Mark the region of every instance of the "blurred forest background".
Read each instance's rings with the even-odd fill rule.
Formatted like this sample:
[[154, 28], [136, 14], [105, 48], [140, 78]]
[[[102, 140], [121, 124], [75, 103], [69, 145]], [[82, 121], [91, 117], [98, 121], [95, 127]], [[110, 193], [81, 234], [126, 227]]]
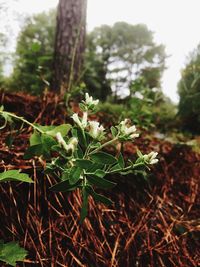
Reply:
[[[170, 56], [166, 52], [165, 44], [158, 43], [152, 30], [145, 24], [131, 24], [124, 21], [117, 22], [112, 25], [103, 25], [87, 31], [86, 23], [87, 0], [59, 0], [58, 8], [21, 19], [21, 27], [18, 37], [15, 53], [9, 54], [7, 48], [11, 42], [12, 32], [7, 24], [7, 1], [0, 2], [0, 19], [6, 25], [0, 36], [0, 103], [6, 111], [11, 112], [32, 122], [42, 125], [58, 125], [72, 122], [71, 115], [73, 111], [81, 114], [78, 104], [86, 92], [101, 101], [97, 114], [90, 117], [110, 128], [126, 118], [131, 118], [131, 124], [135, 124], [141, 137], [122, 145], [123, 154], [126, 162], [135, 156], [138, 149], [144, 153], [152, 151], [158, 152], [159, 163], [155, 166], [151, 166], [150, 173], [139, 170], [125, 177], [121, 175], [108, 178], [119, 181], [119, 185], [106, 193], [115, 203], [109, 208], [90, 199], [88, 216], [83, 225], [79, 224], [80, 209], [82, 202], [79, 189], [72, 193], [54, 193], [49, 189], [59, 179], [44, 174], [46, 163], [42, 157], [27, 158], [23, 156], [28, 150], [31, 128], [17, 123], [12, 127], [2, 128], [0, 142], [0, 171], [20, 169], [34, 179], [34, 186], [21, 184], [7, 183], [0, 185], [0, 216], [3, 221], [0, 228], [0, 237], [6, 242], [17, 240], [28, 252], [28, 258], [16, 266], [38, 266], [47, 267], [51, 266], [114, 267], [158, 267], [200, 267], [199, 234], [200, 227], [199, 218], [200, 196], [199, 192], [200, 160], [200, 39], [197, 47], [187, 55], [177, 87], [179, 102], [175, 103], [163, 93], [162, 82], [163, 73], [167, 68], [166, 60]], [[117, 154], [118, 145], [108, 147], [109, 153]], [[8, 68], [13, 70], [7, 75]], [[3, 118], [0, 123], [4, 124]]]
[[[73, 81], [65, 81], [64, 87], [56, 90], [66, 94], [70, 91], [72, 97], [81, 92], [87, 91], [96, 98], [101, 100], [101, 110], [110, 113], [116, 118], [129, 117], [133, 120], [133, 122], [147, 128], [152, 127], [160, 132], [184, 131], [193, 134], [198, 134], [200, 130], [200, 107], [199, 103], [200, 97], [200, 81], [199, 70], [200, 50], [199, 46], [192, 52], [188, 55], [184, 69], [182, 69], [181, 79], [176, 87], [180, 98], [178, 105], [174, 103], [163, 93], [161, 81], [163, 73], [166, 68], [165, 62], [168, 55], [166, 54], [164, 45], [155, 43], [153, 32], [145, 24], [131, 25], [125, 22], [116, 22], [113, 26], [103, 25], [86, 34], [83, 41], [84, 45], [81, 67]], [[24, 20], [22, 29], [17, 39], [16, 53], [12, 55], [13, 71], [9, 77], [5, 77], [3, 70], [6, 60], [10, 56], [5, 52], [6, 42], [9, 42], [9, 37], [1, 33], [0, 38], [0, 87], [5, 90], [18, 92], [20, 91], [35, 95], [40, 95], [46, 90], [55, 90], [55, 69], [53, 66], [55, 53], [56, 17], [56, 9], [49, 12], [35, 15]], [[70, 69], [65, 71], [69, 73]]]

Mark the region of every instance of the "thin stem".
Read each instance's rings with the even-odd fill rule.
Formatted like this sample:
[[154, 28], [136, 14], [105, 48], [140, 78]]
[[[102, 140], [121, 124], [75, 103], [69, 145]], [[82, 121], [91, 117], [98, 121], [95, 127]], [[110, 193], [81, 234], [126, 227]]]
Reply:
[[[108, 174], [112, 174], [115, 173], [122, 172], [135, 169], [136, 168], [142, 166], [144, 166], [144, 163], [140, 163], [142, 162], [132, 165], [128, 166], [128, 167], [115, 170], [111, 171], [107, 171], [104, 173]], [[86, 173], [86, 175], [90, 175], [94, 173]]]
[[113, 143], [118, 140], [118, 136], [115, 137], [115, 138], [103, 144], [99, 147], [89, 153], [88, 155], [91, 155], [97, 152], [106, 146], [107, 146]]
[[1, 113], [4, 114], [5, 114], [11, 117], [21, 121], [25, 123], [33, 128], [42, 134], [46, 132], [43, 131], [38, 127], [32, 123], [28, 121], [22, 117], [16, 115], [12, 113], [4, 111], [0, 111], [0, 115]]

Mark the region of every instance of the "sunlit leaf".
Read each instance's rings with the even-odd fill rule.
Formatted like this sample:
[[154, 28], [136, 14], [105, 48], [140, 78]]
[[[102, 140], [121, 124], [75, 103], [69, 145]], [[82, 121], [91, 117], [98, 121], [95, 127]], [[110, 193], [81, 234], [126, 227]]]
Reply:
[[11, 242], [4, 244], [3, 241], [0, 241], [0, 260], [9, 264], [12, 266], [16, 266], [16, 262], [19, 261], [23, 261], [27, 255], [27, 251], [23, 248], [18, 245], [19, 244], [15, 242]]
[[2, 173], [0, 173], [0, 182], [13, 181], [20, 181], [24, 182], [33, 183], [32, 179], [27, 175], [29, 174], [21, 173], [20, 174], [20, 170], [9, 170], [7, 171], [6, 171]]
[[54, 129], [47, 131], [46, 130], [46, 134], [51, 135], [49, 136], [55, 137], [58, 132], [60, 132], [63, 137], [66, 136], [71, 128], [71, 125], [69, 124], [63, 124], [58, 126], [57, 127], [56, 125]]

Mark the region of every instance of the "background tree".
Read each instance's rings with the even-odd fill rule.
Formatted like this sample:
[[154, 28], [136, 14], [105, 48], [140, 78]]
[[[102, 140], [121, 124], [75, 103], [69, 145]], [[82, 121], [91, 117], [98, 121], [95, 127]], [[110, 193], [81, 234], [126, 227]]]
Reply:
[[[144, 57], [145, 53], [141, 54], [138, 47], [138, 41], [134, 45], [133, 38], [129, 41], [129, 35], [124, 33], [120, 36], [124, 41], [119, 45], [119, 37], [115, 30], [116, 24], [125, 25], [130, 30], [141, 27], [122, 23], [116, 23], [113, 27], [104, 25], [96, 29], [87, 35], [86, 47], [84, 61], [83, 72], [77, 83], [84, 82], [89, 93], [103, 101], [105, 101], [112, 92], [111, 86], [118, 92], [116, 88], [121, 92], [124, 89], [130, 88], [132, 82], [131, 78], [136, 81], [139, 76], [144, 78], [149, 89], [160, 86], [160, 80], [164, 66], [164, 58], [165, 60], [164, 48], [159, 46], [157, 50], [152, 48], [144, 43], [142, 51], [144, 50], [153, 56], [158, 57], [159, 54], [163, 61], [156, 65], [153, 58], [149, 63]], [[16, 54], [16, 59], [12, 83], [11, 87], [37, 94], [41, 93], [45, 85], [43, 80], [52, 81], [52, 75], [53, 47], [55, 32], [56, 16], [54, 10], [49, 13], [43, 13], [26, 20], [24, 27], [19, 35]], [[138, 73], [134, 72], [134, 69], [128, 69], [130, 57], [133, 53], [140, 60], [141, 64], [137, 63]], [[136, 41], [140, 36], [135, 36]], [[121, 30], [122, 26], [116, 31]], [[132, 76], [127, 75], [131, 72]], [[153, 50], [152, 54], [149, 52]], [[127, 58], [123, 55], [126, 54]]]
[[141, 76], [145, 76], [147, 81], [149, 82], [148, 86], [151, 88], [160, 86], [160, 79], [165, 66], [165, 59], [166, 57], [163, 45], [156, 45], [153, 39], [153, 33], [148, 29], [146, 25], [141, 24], [137, 25], [131, 25], [125, 22], [118, 22], [111, 26], [104, 25], [95, 29], [89, 35], [90, 38], [89, 53], [93, 54], [102, 59], [104, 63], [104, 68], [106, 71], [106, 78], [112, 82], [112, 88], [116, 95], [122, 92], [122, 90], [129, 88], [131, 82]]
[[55, 42], [53, 71], [52, 88], [55, 91], [59, 91], [62, 86], [69, 91], [74, 81], [78, 79], [83, 61], [83, 56], [85, 45], [86, 16], [86, 8], [87, 0], [60, 0], [59, 2], [57, 14], [57, 22]]
[[5, 35], [1, 33], [0, 34], [0, 87], [2, 87], [4, 83], [4, 65], [6, 58], [5, 48], [6, 42], [7, 41]]
[[87, 35], [86, 49], [85, 53], [84, 68], [83, 80], [89, 93], [102, 101], [106, 100], [107, 96], [112, 94], [111, 83], [107, 76], [108, 71], [107, 67], [108, 63], [107, 61], [109, 57], [107, 57], [105, 53], [96, 53], [96, 45], [93, 41], [93, 35], [92, 33]]
[[200, 99], [200, 43], [197, 48], [188, 56], [186, 65], [182, 72], [181, 79], [178, 85], [178, 91], [180, 98], [178, 109], [179, 109], [179, 114], [181, 121], [183, 127], [188, 130], [198, 133], [200, 132]]
[[50, 81], [51, 76], [52, 72], [51, 68], [53, 59], [53, 45], [55, 33], [55, 19], [56, 17], [54, 9], [48, 13], [42, 13], [29, 18], [25, 21], [24, 26], [18, 38], [17, 46], [16, 51], [16, 58], [14, 66], [14, 71], [11, 80], [11, 87], [17, 89], [29, 92], [30, 93], [37, 94], [41, 93], [45, 85], [44, 80]]

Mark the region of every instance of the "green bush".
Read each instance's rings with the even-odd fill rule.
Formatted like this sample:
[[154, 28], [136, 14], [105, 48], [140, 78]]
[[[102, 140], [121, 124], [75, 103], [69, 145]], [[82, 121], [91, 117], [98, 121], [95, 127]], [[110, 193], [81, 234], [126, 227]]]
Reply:
[[180, 100], [178, 108], [178, 112], [181, 122], [182, 128], [190, 131], [194, 133], [200, 133], [200, 77], [200, 72], [199, 74], [200, 66], [200, 45], [189, 55], [187, 64], [182, 72], [182, 76], [180, 82], [179, 80], [178, 89]]

